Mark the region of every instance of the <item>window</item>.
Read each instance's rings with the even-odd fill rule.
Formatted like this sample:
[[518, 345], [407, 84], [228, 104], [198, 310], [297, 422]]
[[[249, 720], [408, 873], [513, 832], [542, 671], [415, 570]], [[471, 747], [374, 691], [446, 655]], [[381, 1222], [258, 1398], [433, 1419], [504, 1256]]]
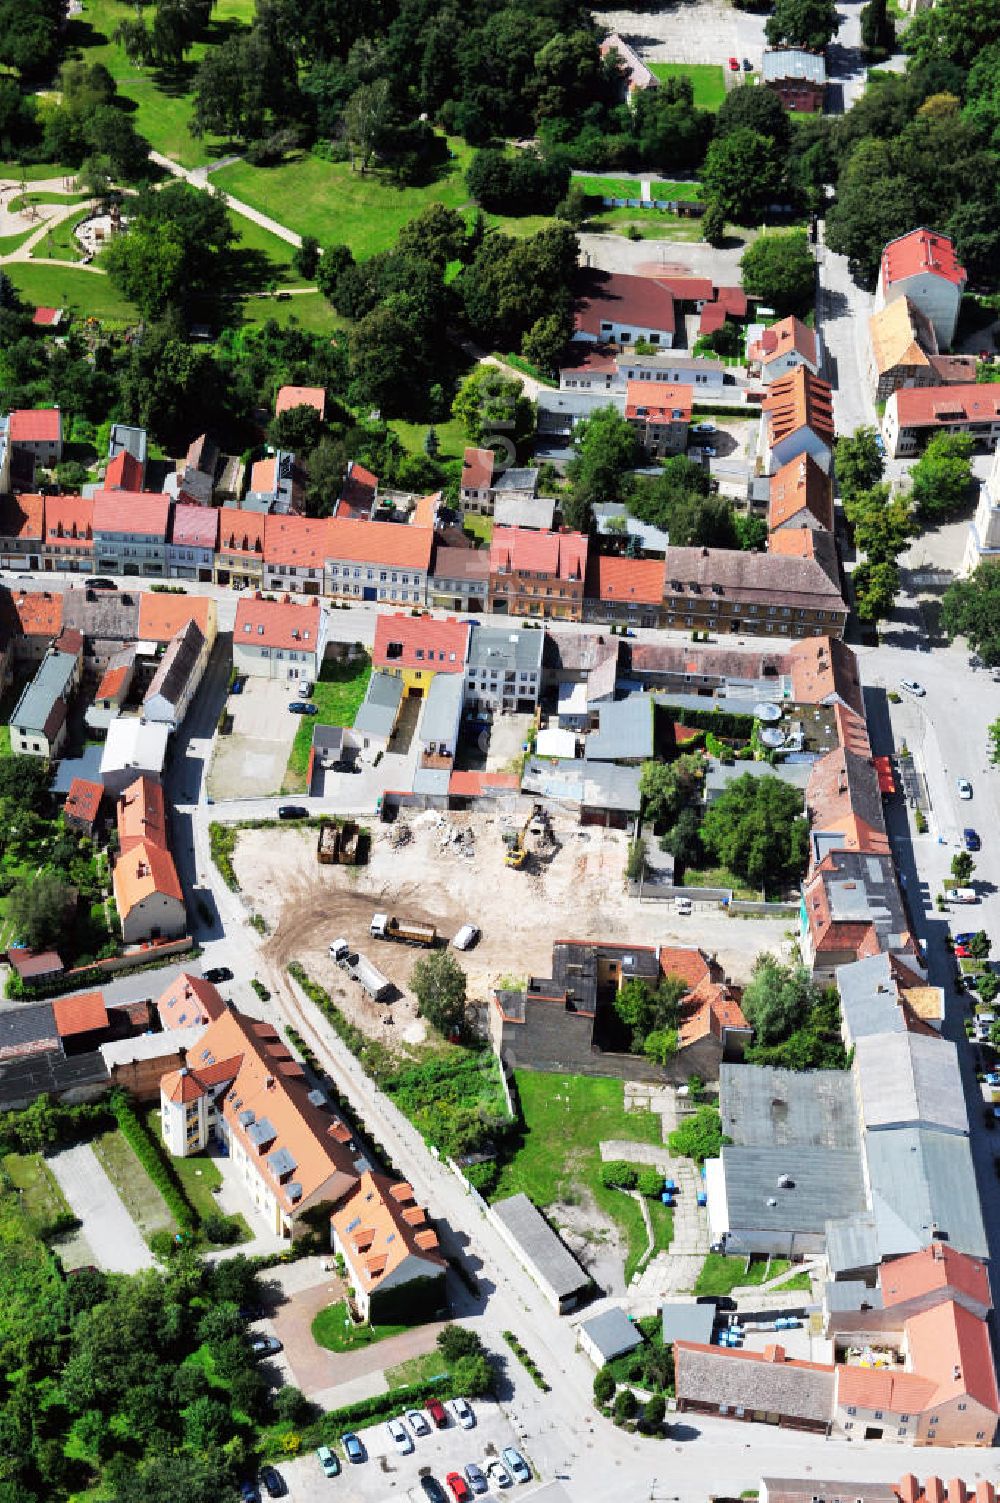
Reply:
[[854, 1427], [852, 1421], [846, 1421], [844, 1427], [845, 1430], [852, 1430]]
[[847, 1413], [852, 1416], [856, 1415], [856, 1406], [848, 1406]]
[[967, 1408], [967, 1402], [959, 1402], [957, 1406], [959, 1411], [965, 1411]]

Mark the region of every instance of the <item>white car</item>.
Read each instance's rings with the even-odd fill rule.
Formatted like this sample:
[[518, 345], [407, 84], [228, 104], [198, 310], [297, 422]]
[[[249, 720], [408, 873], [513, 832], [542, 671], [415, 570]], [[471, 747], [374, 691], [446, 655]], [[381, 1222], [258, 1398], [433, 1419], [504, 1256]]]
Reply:
[[424, 1436], [430, 1434], [430, 1424], [423, 1412], [419, 1410], [413, 1409], [405, 1412], [405, 1418], [414, 1434], [418, 1436]]
[[470, 1405], [464, 1397], [457, 1397], [452, 1402], [452, 1410], [460, 1426], [465, 1429], [472, 1429], [475, 1424], [475, 1418]]
[[490, 1463], [487, 1469], [487, 1475], [491, 1484], [495, 1484], [499, 1489], [505, 1489], [512, 1486], [512, 1480], [510, 1472], [501, 1460], [497, 1459]]
[[924, 697], [926, 692], [923, 686], [918, 681], [903, 678], [900, 682], [900, 688], [916, 697]]
[[452, 941], [453, 948], [464, 951], [473, 947], [480, 937], [480, 929], [474, 924], [464, 924], [455, 935]]
[[963, 800], [971, 800], [973, 797], [973, 791], [972, 786], [968, 779], [961, 777], [957, 779], [957, 787], [959, 798]]
[[400, 1455], [410, 1455], [414, 1448], [412, 1439], [402, 1422], [398, 1419], [393, 1419], [386, 1422], [386, 1429]]

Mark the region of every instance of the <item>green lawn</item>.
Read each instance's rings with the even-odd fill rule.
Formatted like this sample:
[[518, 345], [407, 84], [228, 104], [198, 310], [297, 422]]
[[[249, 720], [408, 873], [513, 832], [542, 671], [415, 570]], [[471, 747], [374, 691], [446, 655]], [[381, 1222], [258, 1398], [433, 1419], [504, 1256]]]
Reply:
[[720, 65], [706, 64], [690, 64], [663, 62], [652, 62], [647, 65], [654, 76], [661, 80], [682, 76], [690, 78], [693, 85], [693, 102], [696, 107], [715, 112], [721, 107], [726, 93], [724, 68]]
[[734, 897], [742, 900], [759, 901], [761, 896], [760, 892], [749, 888], [734, 874], [724, 867], [706, 867], [701, 868], [685, 867], [682, 884], [686, 886], [732, 889]]
[[43, 1226], [61, 1214], [68, 1214], [70, 1209], [60, 1188], [44, 1159], [40, 1154], [20, 1154], [14, 1153], [3, 1157], [3, 1168], [20, 1194], [21, 1208], [29, 1220], [36, 1226]]
[[355, 1325], [351, 1320], [346, 1302], [341, 1301], [320, 1311], [313, 1320], [311, 1329], [313, 1337], [317, 1344], [337, 1353], [344, 1353], [370, 1346], [382, 1340], [401, 1334], [411, 1328], [406, 1325], [373, 1326], [366, 1324]]
[[0, 257], [11, 254], [19, 248], [37, 229], [37, 225], [29, 229], [11, 236], [0, 237]]
[[0, 180], [27, 183], [52, 179], [75, 174], [76, 169], [68, 169], [60, 164], [38, 164], [23, 166], [15, 162], [0, 162]]
[[29, 190], [23, 198], [11, 200], [7, 207], [11, 211], [19, 210], [31, 205], [58, 205], [63, 206], [87, 201], [88, 195], [81, 193], [60, 193], [49, 191], [35, 191]]
[[462, 422], [457, 419], [450, 418], [442, 422], [415, 424], [392, 419], [391, 426], [410, 455], [421, 455], [425, 454], [424, 443], [429, 427], [433, 426], [439, 444], [438, 459], [443, 462], [461, 461], [468, 442]]
[[468, 513], [463, 518], [463, 531], [486, 546], [490, 544], [492, 537], [494, 525], [494, 517]]
[[349, 662], [325, 661], [311, 699], [318, 709], [318, 716], [302, 716], [293, 741], [283, 785], [283, 793], [304, 791], [314, 724], [351, 726], [364, 698], [372, 669], [371, 660], [367, 655]]
[[11, 748], [10, 729], [9, 724], [0, 725], [0, 759], [9, 758], [12, 754]]
[[162, 1230], [176, 1231], [176, 1227], [167, 1205], [121, 1132], [116, 1128], [97, 1137], [92, 1145], [96, 1154], [141, 1233], [147, 1242], [155, 1232]]
[[703, 238], [700, 220], [676, 216], [666, 211], [620, 208], [601, 210], [598, 217], [586, 220], [584, 227], [588, 233], [613, 233], [646, 239], [696, 242]]
[[41, 238], [34, 249], [33, 254], [41, 258], [64, 260], [68, 262], [79, 262], [82, 258], [81, 247], [74, 233], [75, 227], [89, 217], [89, 211], [84, 211], [77, 215], [66, 219], [52, 228], [48, 233]]
[[[622, 1081], [518, 1071], [515, 1078], [526, 1130], [516, 1151], [501, 1170], [493, 1199], [523, 1192], [539, 1207], [551, 1207], [560, 1200], [579, 1201], [581, 1188], [589, 1193], [602, 1213], [618, 1225], [628, 1244], [626, 1269], [629, 1276], [646, 1246], [646, 1234], [640, 1208], [630, 1196], [602, 1185], [599, 1143], [606, 1139], [626, 1139], [649, 1143], [661, 1143], [660, 1119], [649, 1111], [625, 1111]], [[662, 1220], [658, 1219], [653, 1231], [666, 1232]]]
[[[641, 180], [587, 175], [574, 177], [572, 184], [591, 196], [639, 199], [641, 191]], [[649, 185], [653, 199], [695, 201], [700, 198], [700, 184], [691, 182], [678, 182], [653, 179]]]
[[[222, 1175], [215, 1160], [206, 1153], [180, 1158], [171, 1157], [171, 1163], [182, 1185], [188, 1200], [201, 1220], [214, 1215], [222, 1214], [214, 1191], [222, 1184]], [[145, 1114], [145, 1126], [154, 1140], [162, 1144], [162, 1132], [161, 1117], [158, 1107], [152, 1106]], [[249, 1241], [252, 1235], [243, 1215], [232, 1217], [241, 1224], [242, 1232], [241, 1241]]]
[[[757, 1286], [786, 1272], [792, 1266], [788, 1260], [773, 1257], [769, 1266], [766, 1258], [755, 1260], [747, 1272], [744, 1257], [730, 1257], [719, 1254], [709, 1254], [694, 1287], [695, 1295], [729, 1295], [734, 1287]], [[808, 1272], [800, 1272], [787, 1280], [781, 1287], [790, 1290], [808, 1290], [811, 1286]]]
[[66, 309], [80, 317], [92, 316], [103, 321], [130, 324], [138, 322], [138, 313], [133, 304], [120, 294], [108, 276], [66, 265], [61, 267], [16, 262], [8, 264], [3, 268], [23, 298], [36, 306], [52, 306]]
[[317, 291], [280, 299], [267, 295], [245, 297], [242, 303], [242, 317], [244, 324], [261, 325], [273, 320], [282, 328], [292, 326], [315, 334], [331, 335], [338, 330], [349, 327], [348, 321], [338, 316], [323, 295]]
[[441, 1353], [436, 1349], [416, 1357], [408, 1359], [385, 1370], [384, 1376], [390, 1390], [443, 1377], [448, 1373], [448, 1365]]

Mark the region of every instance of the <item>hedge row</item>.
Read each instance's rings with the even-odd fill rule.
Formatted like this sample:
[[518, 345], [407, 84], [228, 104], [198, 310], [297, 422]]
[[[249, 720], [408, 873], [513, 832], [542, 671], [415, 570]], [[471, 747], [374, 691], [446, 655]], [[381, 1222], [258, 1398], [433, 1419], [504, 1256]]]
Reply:
[[302, 1432], [303, 1446], [310, 1447], [326, 1444], [332, 1446], [346, 1431], [397, 1416], [402, 1408], [420, 1406], [434, 1396], [443, 1401], [457, 1396], [458, 1392], [451, 1374], [445, 1371], [438, 1377], [391, 1390], [386, 1393], [361, 1400], [337, 1410], [327, 1412], [312, 1425]]
[[520, 1342], [513, 1332], [504, 1330], [501, 1334], [521, 1364], [532, 1378], [536, 1386], [543, 1392], [550, 1392], [551, 1388], [534, 1360]]
[[153, 1183], [160, 1192], [172, 1216], [181, 1230], [194, 1233], [199, 1224], [199, 1218], [190, 1203], [173, 1166], [163, 1151], [148, 1132], [124, 1093], [116, 1091], [112, 1095], [110, 1104], [120, 1130]]
[[287, 966], [288, 973], [296, 982], [311, 1001], [318, 1007], [345, 1045], [371, 1076], [377, 1080], [384, 1076], [392, 1066], [392, 1057], [383, 1045], [371, 1039], [347, 1018], [336, 1005], [327, 991], [311, 978], [299, 962], [293, 961]]
[[657, 708], [679, 724], [703, 730], [714, 732], [717, 736], [730, 737], [746, 740], [750, 738], [755, 723], [753, 716], [718, 710], [711, 711], [673, 705], [666, 701], [657, 700]]

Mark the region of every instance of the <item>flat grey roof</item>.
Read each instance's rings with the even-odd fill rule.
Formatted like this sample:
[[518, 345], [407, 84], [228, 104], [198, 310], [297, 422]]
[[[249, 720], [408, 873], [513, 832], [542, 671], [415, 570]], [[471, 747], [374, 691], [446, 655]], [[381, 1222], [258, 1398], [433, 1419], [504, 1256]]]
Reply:
[[540, 671], [546, 636], [545, 631], [519, 627], [507, 629], [480, 626], [476, 624], [471, 631], [467, 661], [467, 669], [495, 668], [508, 671]]
[[762, 61], [762, 76], [765, 82], [778, 81], [789, 79], [802, 80], [821, 85], [827, 81], [824, 55], [796, 48], [774, 49], [764, 49]]
[[580, 1328], [594, 1344], [606, 1361], [633, 1350], [643, 1342], [642, 1336], [622, 1309], [616, 1305], [581, 1323]]
[[755, 1231], [823, 1234], [829, 1219], [849, 1216], [866, 1209], [864, 1180], [859, 1149], [815, 1147], [798, 1144], [791, 1146], [723, 1146], [721, 1152], [730, 1227], [734, 1234]]
[[540, 760], [532, 757], [526, 764], [522, 780], [522, 792], [536, 793], [551, 800], [638, 814], [641, 804], [639, 788], [641, 768], [616, 764], [565, 759]]
[[516, 526], [551, 531], [556, 505], [555, 499], [550, 497], [536, 497], [521, 493], [512, 493], [505, 495], [497, 495], [494, 506], [494, 521], [497, 526]]
[[709, 1303], [701, 1304], [693, 1303], [665, 1303], [662, 1310], [662, 1338], [665, 1344], [671, 1344], [679, 1340], [705, 1344], [710, 1344], [717, 1312], [715, 1305]]
[[990, 1256], [982, 1220], [977, 1184], [968, 1140], [955, 1134], [916, 1128], [867, 1133], [865, 1144], [873, 1210], [880, 1253], [883, 1257], [923, 1249], [937, 1236], [959, 1251], [980, 1257]]
[[11, 725], [30, 731], [44, 733], [54, 706], [64, 695], [75, 671], [76, 659], [73, 655], [51, 648], [40, 664], [33, 678], [25, 687], [10, 720]]
[[376, 672], [371, 675], [364, 699], [357, 712], [354, 723], [354, 729], [364, 734], [388, 738], [393, 729], [402, 699], [404, 686], [402, 679], [385, 673]]
[[418, 767], [413, 775], [412, 788], [413, 793], [444, 797], [448, 794], [451, 772], [449, 768], [428, 768]]
[[850, 1217], [828, 1221], [826, 1229], [826, 1255], [831, 1272], [835, 1277], [842, 1272], [876, 1267], [880, 1260], [874, 1219], [867, 1210]]
[[109, 1069], [115, 1065], [169, 1056], [177, 1050], [193, 1048], [206, 1031], [207, 1022], [158, 1033], [147, 1033], [102, 1044], [98, 1052]]
[[831, 1311], [848, 1312], [859, 1311], [864, 1308], [880, 1309], [884, 1306], [881, 1289], [869, 1287], [862, 1279], [854, 1280], [828, 1281], [824, 1287], [824, 1302]]
[[526, 1195], [520, 1193], [493, 1204], [492, 1210], [521, 1248], [526, 1258], [560, 1299], [566, 1298], [589, 1286], [591, 1279]]
[[838, 968], [836, 979], [847, 1037], [848, 1047], [867, 1036], [904, 1033], [908, 1031], [905, 1018], [901, 1008], [888, 954], [881, 952]]
[[528, 491], [533, 493], [537, 485], [539, 469], [531, 466], [523, 468], [513, 468], [502, 471], [494, 480], [492, 488], [495, 492]]
[[854, 1064], [864, 1125], [869, 1132], [907, 1124], [931, 1127], [966, 1136], [969, 1126], [960, 1069], [955, 1044], [941, 1038], [904, 1032], [864, 1037], [856, 1042]]
[[464, 676], [460, 673], [451, 674], [439, 672], [435, 674], [428, 690], [421, 717], [419, 734], [422, 742], [448, 740], [456, 731], [460, 718], [464, 692]]
[[[799, 1149], [805, 1147], [858, 1150], [859, 1142], [853, 1084], [849, 1071], [820, 1071], [798, 1072], [774, 1067], [724, 1063], [720, 1066], [720, 1108], [724, 1132], [738, 1145]], [[791, 1174], [794, 1153], [785, 1152]]]
[[623, 700], [602, 703], [598, 706], [599, 728], [588, 736], [585, 743], [585, 758], [587, 762], [605, 762], [647, 760], [652, 759], [654, 746], [653, 725], [654, 700], [651, 696], [637, 694]]

